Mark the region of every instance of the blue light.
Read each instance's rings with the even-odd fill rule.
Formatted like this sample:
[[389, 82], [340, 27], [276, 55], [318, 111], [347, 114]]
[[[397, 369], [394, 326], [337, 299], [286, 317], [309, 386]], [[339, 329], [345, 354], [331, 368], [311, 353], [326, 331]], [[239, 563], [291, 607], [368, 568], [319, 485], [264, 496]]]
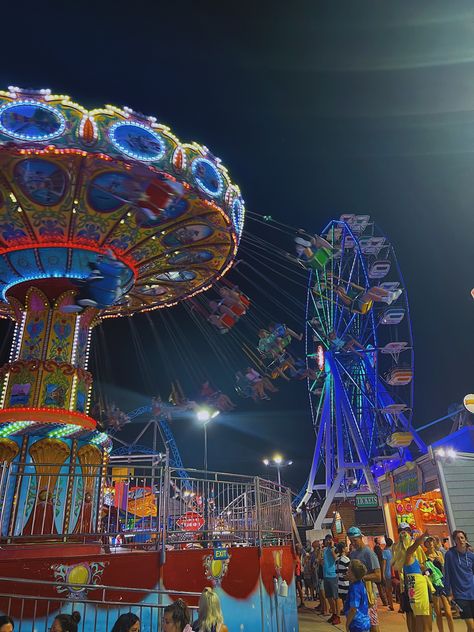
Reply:
[[137, 122], [125, 122], [121, 121], [111, 126], [109, 134], [112, 143], [124, 154], [138, 160], [150, 162], [154, 161], [158, 161], [164, 156], [166, 148], [164, 140], [154, 131], [150, 128]]
[[78, 273], [74, 274], [62, 272], [55, 272], [53, 273], [39, 273], [32, 275], [19, 278], [14, 281], [12, 281], [5, 285], [1, 293], [1, 297], [4, 302], [8, 302], [6, 295], [9, 289], [15, 286], [26, 281], [30, 281], [34, 280], [54, 278], [63, 278], [78, 279], [83, 280], [89, 278], [90, 272], [82, 274]]
[[[23, 100], [11, 103], [7, 103], [0, 107], [0, 129], [4, 134], [19, 140], [30, 141], [44, 141], [52, 139], [61, 135], [66, 130], [66, 119], [58, 110], [49, 105], [33, 100]], [[5, 116], [9, 111], [16, 110], [20, 112], [23, 107], [23, 113], [16, 116], [23, 118], [24, 126], [36, 127], [40, 133], [30, 134], [8, 128], [4, 123]], [[37, 117], [37, 111], [49, 112], [52, 120], [48, 122]], [[49, 122], [49, 131], [41, 132], [41, 127], [47, 127]], [[52, 129], [53, 123], [57, 129]], [[15, 122], [14, 117], [10, 124]], [[32, 110], [30, 115], [28, 110]]]
[[244, 224], [245, 210], [244, 204], [242, 198], [236, 197], [232, 203], [232, 207], [231, 211], [232, 219], [234, 225], [237, 230], [239, 237], [241, 236]]
[[222, 177], [214, 163], [207, 159], [203, 158], [196, 158], [192, 164], [192, 173], [195, 180], [199, 187], [210, 196], [215, 198], [221, 196], [223, 189], [223, 181]]

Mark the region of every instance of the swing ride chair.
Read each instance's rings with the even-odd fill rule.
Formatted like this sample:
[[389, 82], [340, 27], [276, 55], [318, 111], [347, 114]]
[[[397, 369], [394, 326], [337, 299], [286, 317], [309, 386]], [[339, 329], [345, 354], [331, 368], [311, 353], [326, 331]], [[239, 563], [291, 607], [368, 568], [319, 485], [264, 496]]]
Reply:
[[403, 460], [411, 460], [409, 447], [413, 442], [417, 451], [426, 452], [426, 446], [412, 427], [414, 358], [412, 334], [407, 293], [393, 247], [369, 216], [344, 215], [338, 220], [331, 221], [320, 234], [331, 245], [331, 256], [323, 266], [309, 266], [306, 314], [306, 345], [308, 366], [319, 366], [316, 380], [308, 379], [309, 402], [316, 441], [309, 477], [297, 500], [298, 506], [309, 501], [315, 492], [324, 499], [314, 527], [321, 528], [332, 502], [337, 498], [352, 496], [361, 491], [375, 491], [374, 467], [378, 457], [390, 457]]
[[[203, 145], [181, 142], [169, 128], [149, 116], [112, 105], [89, 111], [66, 96], [12, 87], [0, 94], [0, 316], [16, 323], [9, 361], [1, 368], [0, 435], [0, 461], [16, 472], [6, 489], [2, 511], [2, 537], [25, 535], [92, 533], [99, 531], [102, 490], [97, 474], [106, 466], [113, 443], [89, 413], [93, 378], [87, 368], [92, 328], [104, 320], [173, 306], [210, 288], [233, 265], [244, 222], [244, 201], [223, 164]], [[64, 483], [64, 470], [70, 473], [70, 483]], [[20, 476], [27, 464], [29, 476]]]

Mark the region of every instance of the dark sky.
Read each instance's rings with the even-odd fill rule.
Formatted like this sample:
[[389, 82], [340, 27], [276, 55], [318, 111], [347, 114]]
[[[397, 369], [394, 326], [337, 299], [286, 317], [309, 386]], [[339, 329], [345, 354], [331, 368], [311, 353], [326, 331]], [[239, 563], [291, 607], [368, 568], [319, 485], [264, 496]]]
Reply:
[[[469, 293], [474, 284], [473, 270], [474, 126], [474, 6], [471, 1], [444, 0], [383, 2], [362, 0], [345, 2], [201, 2], [195, 1], [131, 3], [121, 12], [114, 3], [61, 3], [48, 12], [44, 3], [8, 3], [9, 9], [2, 8], [2, 30], [0, 86], [49, 87], [91, 107], [111, 102], [155, 115], [182, 139], [202, 142], [222, 158], [242, 190], [249, 211], [270, 214], [279, 221], [316, 231], [343, 212], [371, 213], [395, 246], [409, 294], [414, 332], [416, 365], [415, 426], [445, 414], [448, 405], [472, 391], [473, 303]], [[296, 461], [288, 480], [299, 488], [307, 473], [314, 442], [303, 384], [284, 386], [267, 408], [246, 403], [210, 429], [210, 467], [248, 472], [260, 472], [259, 459], [278, 447]], [[143, 382], [143, 357], [132, 342], [130, 324], [115, 321], [102, 327], [110, 357], [101, 359], [104, 387], [125, 408], [141, 404], [153, 390]], [[202, 457], [199, 429], [188, 419], [175, 429], [185, 463], [198, 466]], [[146, 353], [153, 356], [149, 370], [165, 391], [168, 371], [158, 359], [148, 321], [139, 316], [133, 321]], [[217, 368], [208, 352], [197, 353], [214, 378]]]

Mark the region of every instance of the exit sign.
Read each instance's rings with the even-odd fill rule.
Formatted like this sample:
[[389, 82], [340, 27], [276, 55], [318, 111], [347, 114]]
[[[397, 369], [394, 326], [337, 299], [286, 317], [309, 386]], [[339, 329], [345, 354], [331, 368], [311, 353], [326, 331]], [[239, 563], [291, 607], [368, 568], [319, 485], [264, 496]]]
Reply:
[[218, 548], [213, 550], [213, 554], [214, 560], [226, 560], [230, 557], [229, 556], [227, 549], [223, 548]]
[[356, 502], [356, 507], [360, 509], [369, 508], [376, 508], [379, 506], [379, 502], [377, 494], [359, 494], [355, 496]]

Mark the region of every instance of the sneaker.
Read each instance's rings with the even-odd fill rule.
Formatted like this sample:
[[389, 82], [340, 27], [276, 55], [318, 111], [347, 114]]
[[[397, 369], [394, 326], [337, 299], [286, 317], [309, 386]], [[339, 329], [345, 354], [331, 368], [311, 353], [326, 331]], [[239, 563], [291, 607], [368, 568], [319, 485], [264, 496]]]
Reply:
[[333, 620], [335, 617], [334, 613], [333, 615], [332, 613], [327, 622], [329, 623], [333, 623]]
[[339, 625], [341, 622], [341, 620], [339, 616], [335, 615], [332, 620], [331, 623], [334, 625]]

